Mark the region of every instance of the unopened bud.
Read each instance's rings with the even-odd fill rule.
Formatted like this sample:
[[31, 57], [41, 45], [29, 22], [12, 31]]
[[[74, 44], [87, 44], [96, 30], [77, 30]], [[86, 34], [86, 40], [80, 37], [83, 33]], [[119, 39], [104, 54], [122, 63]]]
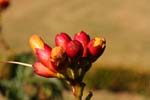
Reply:
[[51, 55], [50, 57], [53, 62], [60, 63], [64, 61], [66, 57], [66, 54], [64, 48], [60, 46], [55, 46], [57, 47], [52, 48]]
[[97, 37], [93, 39], [89, 42], [88, 47], [88, 48], [90, 55], [91, 60], [94, 61], [100, 56], [102, 55], [103, 51], [104, 51], [106, 46], [106, 42], [104, 38], [99, 38]]
[[84, 49], [82, 57], [87, 57], [87, 46], [90, 40], [90, 39], [89, 35], [82, 31], [80, 33], [76, 34], [75, 33], [74, 39], [80, 42], [82, 45]]
[[82, 45], [79, 41], [75, 40], [73, 40], [69, 42], [67, 46], [66, 51], [67, 55], [71, 57], [72, 58], [81, 57], [83, 53], [83, 49]]
[[61, 34], [57, 34], [55, 38], [55, 42], [56, 46], [62, 46], [65, 50], [67, 45], [71, 40], [71, 38], [69, 37], [70, 36], [65, 33], [59, 33]]

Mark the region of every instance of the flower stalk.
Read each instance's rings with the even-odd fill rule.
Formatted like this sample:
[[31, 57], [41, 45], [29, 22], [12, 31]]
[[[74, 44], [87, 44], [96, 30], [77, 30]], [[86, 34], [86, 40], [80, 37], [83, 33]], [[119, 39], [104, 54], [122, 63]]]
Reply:
[[75, 97], [75, 100], [82, 100], [83, 93], [85, 85], [85, 83], [78, 83], [72, 86], [73, 93]]

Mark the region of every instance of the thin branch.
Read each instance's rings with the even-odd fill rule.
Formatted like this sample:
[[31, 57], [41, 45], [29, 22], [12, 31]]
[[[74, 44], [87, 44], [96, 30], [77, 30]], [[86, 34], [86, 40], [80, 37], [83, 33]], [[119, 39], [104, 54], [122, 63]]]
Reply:
[[4, 63], [13, 64], [22, 65], [28, 67], [32, 67], [32, 65], [27, 63], [20, 62], [12, 61], [0, 61], [0, 63]]

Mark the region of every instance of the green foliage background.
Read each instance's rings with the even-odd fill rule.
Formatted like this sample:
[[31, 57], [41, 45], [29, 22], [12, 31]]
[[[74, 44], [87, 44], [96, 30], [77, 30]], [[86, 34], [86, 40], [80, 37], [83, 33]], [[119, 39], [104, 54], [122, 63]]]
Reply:
[[[26, 67], [19, 65], [14, 65], [6, 64], [5, 67], [11, 67], [11, 70], [9, 79], [0, 79], [0, 93], [8, 98], [8, 100], [43, 100], [51, 100], [49, 99], [58, 100], [62, 100], [62, 92], [63, 86], [60, 80], [54, 79], [48, 79], [37, 76], [33, 73], [33, 69], [31, 68]], [[13, 60], [16, 61], [24, 62], [28, 63], [32, 63], [35, 61], [35, 57], [31, 54], [33, 53], [21, 53], [23, 54], [16, 55]]]

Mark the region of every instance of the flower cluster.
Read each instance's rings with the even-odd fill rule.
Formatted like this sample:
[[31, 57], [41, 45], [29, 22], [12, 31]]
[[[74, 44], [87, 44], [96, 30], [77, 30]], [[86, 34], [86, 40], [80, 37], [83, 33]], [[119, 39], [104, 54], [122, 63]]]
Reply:
[[35, 35], [31, 36], [30, 41], [30, 45], [36, 55], [36, 56], [38, 60], [37, 62], [33, 64], [34, 72], [39, 75], [45, 77], [51, 78], [52, 77], [60, 78], [64, 78], [71, 84], [75, 84], [75, 83], [80, 81], [81, 82], [85, 74], [89, 69], [90, 68], [92, 63], [98, 59], [98, 57], [100, 57], [104, 50], [106, 45], [106, 42], [104, 38], [94, 37], [96, 38], [90, 39], [90, 38], [88, 34], [82, 31], [76, 34], [75, 34], [73, 39], [66, 33], [61, 33], [56, 35], [55, 40], [55, 44], [56, 46], [52, 48], [46, 43], [42, 40], [42, 38], [37, 35]]

